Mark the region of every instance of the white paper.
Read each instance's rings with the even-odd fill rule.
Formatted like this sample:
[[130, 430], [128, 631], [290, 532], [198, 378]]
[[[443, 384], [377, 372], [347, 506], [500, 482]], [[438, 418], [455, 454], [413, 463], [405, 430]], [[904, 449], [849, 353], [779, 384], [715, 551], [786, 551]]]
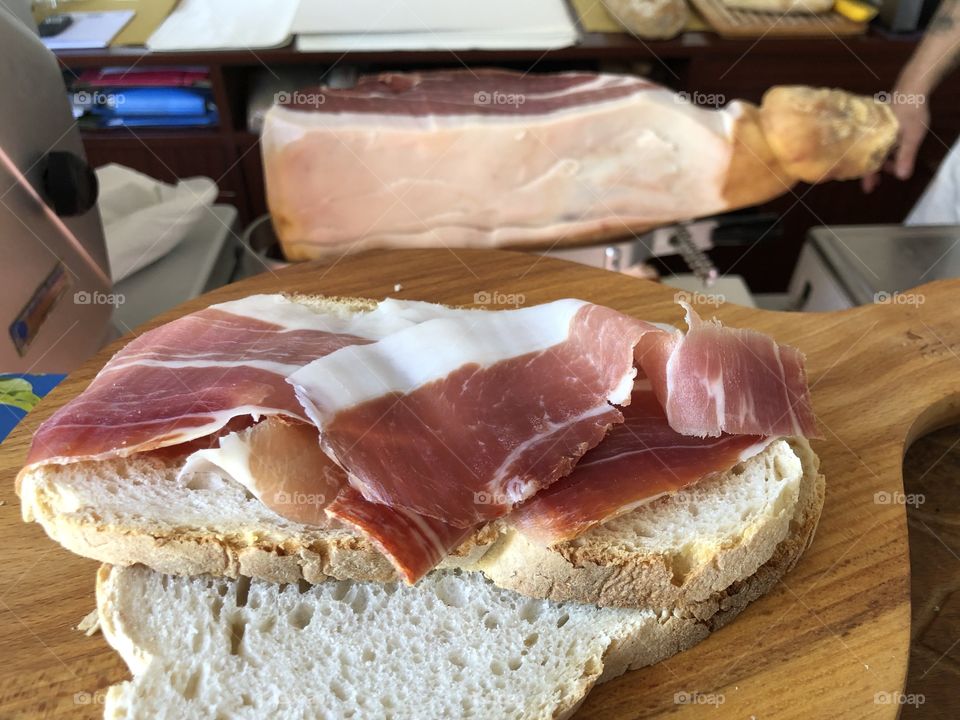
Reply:
[[292, 23], [300, 0], [182, 0], [173, 12], [147, 40], [146, 47], [152, 51], [210, 50], [228, 49], [258, 49], [282, 46], [289, 41]]
[[96, 170], [99, 187], [98, 204], [103, 225], [112, 278], [115, 283], [164, 256], [180, 243], [217, 197], [218, 191], [215, 181], [205, 177], [184, 179], [173, 185], [161, 182], [124, 166], [111, 163]]
[[296, 36], [296, 49], [301, 52], [393, 51], [476, 50], [499, 50], [522, 49], [547, 50], [568, 47], [576, 43], [577, 34], [574, 28], [573, 32], [544, 33], [521, 33], [503, 32], [499, 33], [457, 32], [354, 34], [309, 34]]
[[42, 38], [44, 45], [51, 50], [105, 48], [128, 22], [132, 19], [135, 14], [133, 10], [121, 10], [119, 11], [63, 13], [70, 16], [73, 21], [69, 27], [61, 33], [55, 36]]
[[563, 30], [573, 25], [564, 0], [348, 0], [302, 0], [291, 30], [297, 34], [340, 34], [463, 31], [501, 31], [508, 28], [517, 29]]

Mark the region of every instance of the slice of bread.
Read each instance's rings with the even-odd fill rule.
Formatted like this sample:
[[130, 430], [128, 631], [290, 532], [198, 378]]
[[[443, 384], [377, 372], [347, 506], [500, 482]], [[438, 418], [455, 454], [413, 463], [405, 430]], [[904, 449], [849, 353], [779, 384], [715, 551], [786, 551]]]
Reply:
[[[482, 571], [498, 584], [533, 597], [632, 607], [692, 607], [754, 573], [793, 531], [798, 513], [815, 525], [822, 505], [822, 485], [817, 460], [805, 442], [777, 441], [757, 456], [726, 472], [702, 481], [691, 490], [650, 503], [594, 529], [575, 540], [546, 549], [495, 523], [466, 542], [444, 565]], [[178, 464], [157, 459], [135, 458], [107, 462], [41, 467], [21, 477], [20, 490], [24, 520], [40, 522], [50, 537], [75, 553], [116, 565], [144, 564], [160, 572], [181, 575], [243, 575], [276, 582], [319, 582], [329, 579], [389, 582], [395, 578], [391, 565], [370, 542], [353, 530], [312, 528], [280, 518], [234, 482], [205, 475], [186, 482], [177, 479]]]
[[483, 557], [469, 567], [481, 570], [497, 584], [531, 596], [626, 607], [692, 607], [705, 602], [707, 616], [714, 612], [709, 598], [733, 583], [750, 576], [771, 557], [777, 545], [799, 531], [792, 527], [801, 517], [803, 522], [817, 524], [823, 503], [822, 480], [818, 473], [819, 461], [805, 440], [773, 442], [765, 451], [728, 471], [703, 480], [686, 490], [648, 504], [597, 527], [574, 540], [549, 548], [537, 545], [518, 532], [506, 531]]
[[98, 613], [104, 635], [126, 662], [134, 678], [108, 689], [104, 714], [108, 720], [164, 717], [191, 718], [394, 718], [564, 718], [572, 715], [592, 687], [627, 671], [655, 663], [692, 646], [737, 615], [750, 602], [769, 591], [794, 564], [812, 540], [823, 499], [823, 478], [812, 471], [802, 476], [785, 536], [757, 571], [688, 609], [621, 608], [532, 599], [498, 587], [478, 572], [441, 569], [416, 584], [339, 581], [277, 585], [259, 580], [161, 575], [142, 566], [100, 568], [97, 584]]
[[495, 586], [480, 573], [436, 571], [415, 585], [343, 581], [281, 585], [257, 580], [162, 575], [141, 566], [122, 568], [103, 565], [98, 575], [97, 594], [101, 630], [129, 667], [134, 678], [108, 689], [104, 718], [278, 718], [511, 718], [546, 719], [570, 717], [596, 682], [607, 681], [629, 669], [653, 664], [704, 639], [713, 625], [682, 613], [664, 613], [644, 608], [601, 608], [594, 605], [535, 600]]
[[[302, 586], [218, 578], [165, 576], [141, 567], [118, 569], [104, 566], [98, 577], [98, 603], [103, 634], [129, 665], [135, 679], [109, 689], [105, 705], [105, 718], [413, 718], [552, 718], [572, 712], [604, 671], [604, 658], [611, 644], [659, 625], [657, 615], [651, 610], [608, 609], [530, 599], [496, 587], [477, 573], [435, 572], [413, 587], [400, 584], [333, 582]], [[661, 632], [679, 634], [688, 621], [668, 620]]]

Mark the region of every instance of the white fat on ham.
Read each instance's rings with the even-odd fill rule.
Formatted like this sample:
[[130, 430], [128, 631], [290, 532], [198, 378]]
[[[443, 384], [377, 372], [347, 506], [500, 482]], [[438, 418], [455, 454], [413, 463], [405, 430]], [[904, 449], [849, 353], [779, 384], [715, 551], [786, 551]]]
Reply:
[[324, 305], [322, 310], [312, 309], [310, 305], [280, 294], [262, 294], [217, 304], [209, 307], [236, 314], [248, 316], [266, 322], [272, 323], [286, 330], [324, 330], [331, 333], [351, 335], [376, 340], [429, 319], [440, 317], [455, 316], [468, 311], [451, 308], [435, 303], [388, 298], [377, 303], [372, 309], [359, 312], [347, 306], [339, 307], [332, 303]]
[[[445, 377], [453, 371], [466, 365], [476, 365], [482, 368], [519, 356], [543, 352], [567, 340], [573, 318], [587, 303], [581, 300], [569, 299], [515, 310], [495, 311], [464, 311], [469, 313], [456, 318], [438, 318], [424, 322], [404, 332], [396, 333], [374, 344], [348, 347], [317, 360], [292, 375], [290, 381], [311, 418], [321, 427], [340, 411], [391, 393], [403, 394]], [[608, 403], [621, 404], [628, 400], [636, 371], [631, 369], [607, 396]]]

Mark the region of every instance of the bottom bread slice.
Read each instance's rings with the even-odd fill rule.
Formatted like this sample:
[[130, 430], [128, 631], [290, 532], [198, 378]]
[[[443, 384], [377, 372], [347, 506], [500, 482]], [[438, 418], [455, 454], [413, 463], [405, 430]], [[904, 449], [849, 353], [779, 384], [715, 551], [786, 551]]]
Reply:
[[437, 571], [416, 584], [334, 581], [311, 586], [305, 583], [280, 585], [259, 580], [162, 575], [141, 566], [100, 568], [97, 586], [98, 607], [103, 634], [128, 664], [134, 679], [109, 688], [105, 708], [106, 718], [394, 718], [554, 718], [571, 716], [593, 686], [632, 669], [655, 663], [699, 642], [776, 584], [811, 542], [823, 502], [823, 477], [810, 473], [802, 486], [788, 535], [756, 572], [710, 598], [708, 618], [702, 603], [698, 612], [611, 607], [533, 599], [496, 586], [479, 572]]

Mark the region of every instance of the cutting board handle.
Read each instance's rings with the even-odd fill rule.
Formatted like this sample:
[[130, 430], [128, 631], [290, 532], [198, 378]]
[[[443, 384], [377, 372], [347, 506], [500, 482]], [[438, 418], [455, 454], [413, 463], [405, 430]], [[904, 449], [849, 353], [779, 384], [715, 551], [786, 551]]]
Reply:
[[[862, 362], [853, 364], [854, 373], [859, 366], [865, 386], [876, 385], [876, 411], [888, 413], [891, 421], [899, 417], [905, 422], [905, 447], [918, 437], [937, 428], [960, 420], [960, 332], [960, 279], [934, 281], [904, 292], [878, 293], [874, 304], [864, 307], [862, 332], [876, 323], [876, 335], [880, 343], [869, 343], [866, 347], [877, 351], [875, 357], [861, 354]], [[847, 368], [851, 383], [858, 380]], [[850, 342], [857, 337], [851, 332]], [[856, 332], [860, 329], [850, 326]]]

